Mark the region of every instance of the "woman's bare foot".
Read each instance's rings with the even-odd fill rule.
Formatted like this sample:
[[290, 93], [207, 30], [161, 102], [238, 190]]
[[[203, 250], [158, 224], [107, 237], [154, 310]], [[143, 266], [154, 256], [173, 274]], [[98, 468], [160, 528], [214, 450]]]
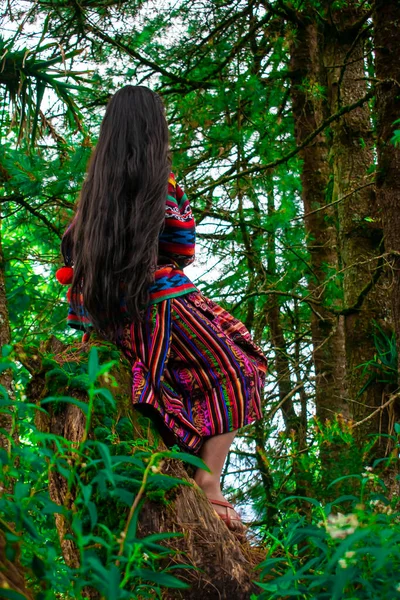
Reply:
[[217, 485], [215, 478], [204, 470], [198, 470], [195, 475], [195, 480], [197, 484], [203, 491], [212, 505], [215, 511], [225, 523], [229, 529], [238, 533], [244, 533], [246, 529], [239, 515], [234, 508], [226, 499], [223, 495], [218, 482]]
[[204, 492], [212, 504], [213, 508], [224, 521], [228, 527], [237, 533], [244, 533], [246, 529], [242, 522], [240, 517], [233, 507], [227, 501], [222, 493], [220, 484], [222, 469], [230, 447], [236, 435], [236, 431], [227, 432], [227, 433], [211, 436], [205, 440], [200, 450], [200, 456], [210, 471], [198, 468], [194, 477], [196, 483]]

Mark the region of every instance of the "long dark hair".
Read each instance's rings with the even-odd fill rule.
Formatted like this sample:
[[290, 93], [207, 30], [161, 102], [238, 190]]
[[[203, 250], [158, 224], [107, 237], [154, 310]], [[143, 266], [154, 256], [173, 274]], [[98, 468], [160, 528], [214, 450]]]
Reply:
[[[74, 264], [74, 275], [71, 292], [72, 304], [78, 303], [77, 298], [83, 297], [84, 307], [96, 329], [112, 334], [127, 316], [132, 321], [140, 320], [142, 312], [148, 301], [148, 289], [153, 280], [157, 262], [158, 238], [164, 222], [168, 180], [170, 169], [168, 150], [168, 129], [163, 105], [159, 96], [146, 87], [127, 85], [119, 90], [110, 100], [101, 126], [99, 140], [90, 160], [86, 179], [82, 187], [76, 215], [62, 242], [62, 251], [66, 264]], [[123, 297], [124, 312], [120, 309]]]

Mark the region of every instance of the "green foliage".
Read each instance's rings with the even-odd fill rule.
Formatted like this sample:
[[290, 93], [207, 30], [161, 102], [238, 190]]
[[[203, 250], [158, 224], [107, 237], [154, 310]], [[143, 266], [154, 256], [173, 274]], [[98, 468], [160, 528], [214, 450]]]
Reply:
[[[12, 415], [14, 429], [18, 431], [20, 439], [17, 445], [11, 437], [11, 451], [0, 450], [2, 496], [0, 500], [0, 528], [5, 535], [7, 559], [14, 561], [19, 551], [21, 563], [29, 572], [28, 585], [36, 591], [37, 600], [53, 599], [55, 594], [68, 594], [68, 598], [82, 598], [84, 586], [89, 586], [108, 599], [161, 597], [161, 588], [185, 588], [186, 584], [177, 579], [165, 564], [165, 560], [173, 552], [162, 543], [180, 534], [162, 533], [142, 538], [137, 533], [138, 513], [145, 497], [156, 491], [161, 498], [184, 482], [161, 473], [161, 462], [167, 458], [176, 458], [198, 466], [202, 462], [194, 457], [178, 452], [155, 452], [146, 440], [132, 441], [132, 430], [127, 423], [117, 423], [114, 399], [108, 388], [99, 386], [99, 378], [111, 377], [109, 372], [115, 361], [100, 362], [98, 350], [93, 347], [86, 363], [79, 361], [82, 385], [88, 396], [87, 404], [72, 397], [51, 396], [44, 399], [39, 406], [30, 403], [22, 396], [10, 402], [5, 389], [1, 388], [0, 413]], [[82, 441], [77, 446], [63, 437], [40, 431], [34, 426], [35, 411], [46, 412], [48, 405], [55, 407], [66, 402], [78, 406], [87, 417]], [[68, 539], [79, 549], [80, 566], [75, 568], [66, 565], [60, 558], [60, 544], [53, 524], [56, 513], [63, 520]], [[65, 479], [66, 487], [75, 497], [73, 503], [66, 498], [64, 505], [58, 505], [49, 497], [48, 482], [50, 473]], [[103, 427], [98, 426], [99, 439], [91, 439], [88, 434], [93, 420], [99, 420], [100, 414]], [[4, 350], [0, 370], [16, 368]], [[118, 440], [113, 439], [109, 432], [117, 430]], [[67, 369], [66, 377], [77, 377]], [[50, 378], [61, 375], [53, 371]]]
[[398, 378], [398, 356], [396, 344], [395, 331], [386, 332], [378, 323], [373, 322], [373, 331], [372, 335], [376, 352], [372, 360], [366, 362], [358, 366], [362, 371], [362, 376], [366, 381], [360, 390], [358, 396], [361, 396], [368, 387], [377, 383], [383, 383], [395, 389]]
[[[79, 110], [74, 95], [75, 90], [83, 92], [88, 90], [81, 82], [94, 84], [84, 79], [82, 72], [75, 72], [65, 68], [66, 61], [72, 60], [80, 54], [83, 50], [74, 49], [69, 52], [60, 54], [57, 42], [40, 44], [34, 49], [25, 47], [16, 49], [14, 46], [15, 38], [7, 41], [0, 36], [0, 52], [3, 58], [2, 71], [0, 82], [4, 85], [10, 97], [17, 107], [20, 125], [18, 135], [19, 139], [30, 130], [31, 134], [30, 143], [35, 142], [39, 121], [40, 112], [46, 88], [53, 89], [57, 96], [67, 106], [65, 115], [71, 127], [82, 128], [81, 121], [82, 115]], [[64, 68], [56, 69], [61, 64]], [[70, 78], [76, 83], [70, 83]]]
[[[400, 144], [400, 129], [394, 129], [393, 134], [393, 138], [392, 136], [391, 143], [395, 146], [399, 146]], [[397, 125], [400, 124], [400, 119], [394, 122], [393, 125]]]
[[[378, 598], [400, 598], [400, 585], [398, 575], [400, 564], [400, 515], [397, 497], [391, 501], [387, 496], [388, 491], [378, 473], [371, 467], [359, 475], [352, 476], [356, 487], [353, 494], [339, 497], [326, 505], [313, 498], [302, 499], [309, 507], [307, 516], [298, 510], [296, 498], [287, 498], [293, 501], [291, 509], [281, 503], [278, 524], [267, 533], [268, 558], [260, 564], [260, 580], [257, 584], [263, 591], [257, 596], [258, 600], [271, 600], [285, 598], [299, 598], [317, 600], [374, 600]], [[398, 440], [394, 440], [398, 449]], [[339, 478], [335, 483], [341, 483]]]
[[[295, 0], [267, 2], [147, 2], [60, 2], [56, 0], [26, 4], [7, 2], [7, 39], [1, 39], [0, 191], [2, 212], [2, 242], [12, 340], [30, 348], [54, 334], [64, 340], [76, 337], [64, 327], [67, 308], [64, 290], [53, 277], [60, 264], [59, 239], [70, 220], [109, 95], [126, 83], [149, 85], [161, 94], [166, 105], [175, 174], [189, 196], [198, 225], [198, 258], [194, 278], [201, 289], [243, 321], [271, 358], [263, 421], [244, 430], [226, 465], [225, 490], [247, 509], [258, 537], [273, 545], [261, 576], [263, 586], [280, 576], [278, 588], [264, 589], [262, 597], [331, 598], [347, 585], [355, 587], [347, 598], [365, 598], [368, 574], [371, 594], [384, 598], [383, 585], [395, 599], [394, 583], [379, 576], [373, 552], [384, 552], [384, 530], [393, 529], [392, 554], [386, 553], [382, 569], [398, 566], [396, 516], [369, 506], [357, 509], [356, 493], [367, 457], [378, 441], [374, 435], [361, 445], [351, 429], [335, 416], [325, 425], [312, 418], [315, 395], [324, 377], [316, 377], [312, 345], [313, 327], [343, 317], [346, 266], [338, 259], [314, 272], [310, 255], [320, 250], [305, 226], [301, 179], [303, 166], [298, 154], [292, 99], [296, 77], [292, 67], [303, 25], [318, 25], [320, 40], [334, 10], [346, 12], [349, 3]], [[31, 569], [31, 581], [41, 598], [51, 598], [52, 590], [78, 598], [85, 584], [93, 586], [106, 598], [123, 598], [139, 592], [142, 599], [166, 585], [181, 585], [159, 566], [167, 555], [162, 538], [136, 539], [137, 505], [124, 541], [120, 536], [143, 482], [145, 495], [165, 503], [179, 482], [157, 471], [163, 457], [145, 443], [133, 443], [130, 418], [114, 419], [112, 387], [96, 384], [101, 368], [106, 372], [118, 357], [99, 348], [87, 365], [81, 356], [61, 367], [52, 356], [45, 357], [47, 397], [38, 408], [24, 399], [29, 376], [17, 365], [17, 397], [12, 415], [21, 435], [10, 456], [2, 452], [4, 487], [11, 490], [0, 499], [4, 522], [15, 524], [24, 564]], [[360, 396], [349, 400], [362, 403], [366, 392], [379, 383], [385, 395], [393, 391], [397, 376], [396, 352], [393, 338], [378, 328], [374, 332], [375, 357], [359, 366]], [[39, 432], [33, 424], [36, 410], [63, 411], [67, 402], [80, 407], [92, 423], [97, 441], [87, 439], [75, 450], [64, 438]], [[355, 65], [358, 42], [362, 41], [368, 87], [376, 80], [370, 1], [353, 3], [363, 11], [356, 26], [345, 32], [352, 46], [345, 62]], [[332, 171], [322, 199], [310, 196], [310, 207], [325, 225], [345, 237], [353, 232], [342, 231], [334, 196], [337, 177]], [[320, 523], [339, 507], [332, 499], [342, 495], [342, 511], [356, 515], [361, 527], [343, 540], [333, 539]], [[310, 104], [304, 112], [305, 126], [311, 102], [320, 102], [327, 117], [329, 96], [341, 91], [327, 87], [331, 71], [325, 70], [323, 83], [303, 73], [297, 85]], [[82, 566], [74, 570], [63, 564], [53, 519], [57, 509], [66, 521], [69, 535], [79, 547]], [[73, 507], [55, 507], [47, 494], [48, 474], [51, 468], [79, 492]], [[89, 403], [64, 396], [67, 387], [89, 391]], [[374, 235], [379, 233], [377, 217], [368, 215], [360, 222]], [[283, 423], [281, 413], [283, 396], [295, 413]], [[354, 550], [358, 561], [343, 568], [338, 561]], [[185, 460], [194, 468], [198, 460], [174, 451], [168, 456]], [[352, 539], [348, 550], [331, 562], [341, 543]], [[0, 397], [3, 412], [10, 409], [4, 390]], [[328, 35], [337, 33], [344, 15], [340, 15]], [[371, 99], [371, 126], [376, 129], [376, 112]], [[360, 557], [367, 544], [373, 549], [365, 560]], [[400, 132], [395, 128], [392, 143], [398, 147]], [[73, 470], [69, 461], [72, 451], [78, 456]], [[370, 141], [358, 138], [356, 146], [361, 149]], [[367, 167], [365, 175], [374, 174], [376, 164]], [[325, 129], [330, 146], [334, 129]], [[350, 572], [358, 584], [344, 582]], [[315, 498], [308, 509], [304, 497]], [[356, 540], [358, 530], [369, 533]], [[333, 359], [327, 356], [328, 375]], [[13, 534], [8, 530], [10, 553]], [[327, 212], [323, 204], [335, 203]], [[320, 135], [311, 144], [321, 144]]]

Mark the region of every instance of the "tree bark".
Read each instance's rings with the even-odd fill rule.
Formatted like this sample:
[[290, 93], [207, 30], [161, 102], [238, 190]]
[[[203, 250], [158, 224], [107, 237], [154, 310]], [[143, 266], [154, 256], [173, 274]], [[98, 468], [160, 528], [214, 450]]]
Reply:
[[[376, 93], [377, 142], [378, 167], [376, 181], [376, 191], [378, 206], [381, 214], [384, 236], [384, 249], [388, 256], [389, 267], [391, 272], [391, 284], [388, 290], [396, 339], [398, 366], [398, 382], [400, 386], [400, 146], [395, 147], [391, 142], [394, 130], [400, 127], [394, 124], [400, 117], [400, 7], [396, 0], [376, 1], [374, 15], [375, 61], [377, 82]], [[387, 470], [385, 481], [391, 494], [399, 496], [398, 467], [399, 449], [394, 449], [392, 454], [395, 461]], [[400, 420], [400, 409], [399, 400], [397, 399], [388, 407], [389, 421], [392, 425]]]
[[[313, 356], [316, 378], [315, 393], [316, 413], [319, 418], [324, 420], [339, 412], [348, 417], [348, 411], [343, 384], [345, 377], [343, 320], [336, 317], [334, 313], [324, 306], [338, 307], [339, 297], [335, 302], [330, 296], [328, 278], [338, 270], [338, 259], [335, 209], [330, 205], [329, 188], [330, 170], [328, 160], [328, 147], [325, 133], [322, 132], [307, 146], [299, 153], [303, 163], [301, 174], [302, 192], [307, 238], [307, 245], [310, 255], [310, 270], [308, 287], [312, 297], [322, 302], [311, 315], [311, 327], [313, 347]], [[292, 74], [291, 98], [297, 144], [301, 144], [324, 120], [324, 106], [322, 90], [325, 85], [325, 78], [322, 63], [322, 41], [321, 32], [316, 21], [303, 14], [302, 20], [297, 26], [296, 35], [290, 47], [290, 63]]]
[[[11, 339], [9, 318], [7, 304], [5, 278], [5, 263], [1, 240], [1, 230], [0, 233], [0, 349], [4, 346], [9, 345]], [[13, 395], [12, 385], [13, 381], [13, 376], [11, 370], [7, 370], [0, 373], [0, 383], [4, 388], [11, 399]], [[0, 414], [0, 428], [10, 434], [12, 427], [12, 415], [2, 411]], [[4, 434], [0, 433], [0, 446], [9, 452], [11, 446], [10, 439]]]
[[397, 343], [399, 383], [400, 385], [400, 146], [395, 147], [391, 142], [394, 130], [400, 128], [399, 124], [394, 124], [400, 117], [400, 6], [397, 0], [376, 1], [374, 16], [374, 29], [377, 85], [376, 92], [377, 141], [378, 168], [376, 182], [376, 191], [378, 204], [382, 217], [384, 236], [385, 250], [389, 255], [392, 277], [389, 293]]
[[[168, 540], [168, 545], [178, 552], [168, 561], [180, 565], [192, 565], [201, 570], [179, 570], [174, 573], [191, 585], [191, 589], [182, 591], [165, 591], [163, 596], [166, 600], [180, 598], [187, 600], [202, 598], [247, 600], [255, 590], [252, 582], [254, 578], [253, 567], [260, 559], [259, 552], [242, 539], [238, 539], [225, 525], [217, 515], [200, 489], [194, 486], [179, 486], [167, 506], [148, 500], [141, 510], [139, 520], [139, 534], [144, 537], [153, 533], [168, 532], [178, 532], [183, 534], [182, 538]], [[132, 408], [131, 401], [131, 380], [130, 365], [125, 361], [111, 372], [118, 384], [117, 392], [111, 387], [117, 406], [117, 411], [120, 416], [128, 415], [134, 425], [135, 439], [148, 439], [149, 431], [153, 435], [159, 450], [167, 449], [147, 420]], [[49, 410], [49, 417], [38, 411], [37, 424], [39, 429], [60, 435], [79, 444], [85, 427], [85, 418], [80, 409], [69, 403], [65, 409]], [[25, 358], [25, 366], [33, 373], [28, 392], [31, 401], [39, 402], [47, 394], [46, 373], [50, 369], [43, 364], [40, 353], [36, 352], [35, 357]], [[41, 351], [42, 356], [51, 353], [56, 361], [76, 360], [76, 354], [90, 349], [79, 345], [66, 347], [53, 337]], [[73, 542], [64, 538], [68, 528], [61, 516], [57, 515], [56, 523], [65, 560], [71, 566], [79, 566], [79, 554]], [[64, 478], [60, 474], [50, 473], [50, 495], [55, 502], [72, 506], [74, 494], [68, 495]], [[161, 471], [194, 484], [180, 461], [166, 460]], [[83, 391], [59, 388], [59, 394], [73, 396], [84, 401]], [[94, 439], [96, 425], [94, 421], [89, 436]], [[95, 598], [96, 594], [87, 589], [87, 597]], [[258, 554], [253, 564], [250, 559], [252, 552]]]
[[[0, 533], [0, 598], [3, 597], [2, 590], [9, 592], [11, 591], [16, 592], [21, 595], [21, 598], [26, 598], [26, 600], [33, 600], [33, 595], [26, 587], [24, 571], [19, 562], [18, 558], [12, 561], [6, 558], [6, 541], [1, 531]], [[17, 551], [17, 557], [18, 555], [18, 549]]]
[[[384, 384], [376, 382], [359, 395], [365, 381], [358, 366], [373, 359], [376, 350], [373, 337], [373, 323], [386, 317], [386, 291], [382, 260], [377, 257], [382, 253], [382, 232], [371, 179], [368, 175], [373, 163], [373, 149], [372, 126], [368, 104], [364, 103], [332, 124], [332, 141], [329, 159], [333, 170], [333, 186], [332, 201], [337, 203], [340, 255], [343, 272], [344, 327], [345, 339], [346, 385], [350, 416], [356, 421], [362, 421], [383, 403]], [[327, 10], [331, 20], [325, 27], [324, 59], [327, 77], [328, 101], [330, 112], [334, 113], [344, 104], [351, 104], [364, 97], [367, 91], [365, 78], [364, 57], [364, 33], [358, 25], [362, 16], [359, 8], [353, 0], [335, 11]], [[354, 431], [361, 444], [366, 441], [368, 434], [379, 432], [383, 415], [377, 414]], [[388, 429], [383, 422], [383, 430]]]

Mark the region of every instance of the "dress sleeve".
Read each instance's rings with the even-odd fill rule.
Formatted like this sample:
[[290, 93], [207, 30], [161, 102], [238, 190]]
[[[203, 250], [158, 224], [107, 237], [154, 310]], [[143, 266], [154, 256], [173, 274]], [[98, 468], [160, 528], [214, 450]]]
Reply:
[[[65, 266], [60, 268], [56, 273], [56, 278], [58, 282], [64, 285], [71, 285], [73, 278], [72, 241], [72, 231], [76, 218], [76, 214], [74, 218], [63, 234], [61, 245], [61, 250], [64, 260]], [[88, 315], [83, 306], [83, 300], [81, 294], [75, 303], [71, 303], [71, 288], [68, 288], [66, 296], [68, 303], [67, 323], [69, 327], [83, 332], [86, 334], [93, 328]]]
[[174, 175], [171, 173], [168, 184], [168, 193], [166, 207], [165, 225], [159, 239], [159, 258], [161, 263], [174, 262], [180, 268], [184, 268], [193, 262], [195, 258], [195, 223], [189, 202], [185, 193], [175, 181]]

